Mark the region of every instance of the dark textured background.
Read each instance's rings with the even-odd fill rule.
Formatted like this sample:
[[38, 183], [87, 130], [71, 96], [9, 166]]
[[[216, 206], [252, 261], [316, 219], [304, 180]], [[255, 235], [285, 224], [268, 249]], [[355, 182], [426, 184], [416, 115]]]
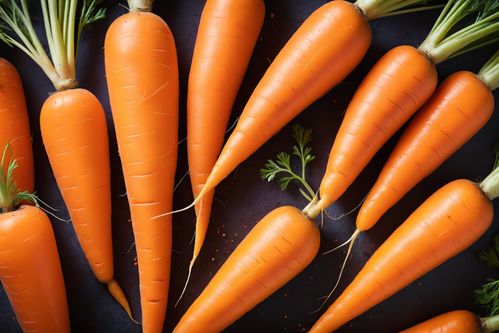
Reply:
[[[185, 279], [192, 250], [190, 243], [194, 229], [193, 211], [173, 216], [174, 236], [170, 302], [164, 332], [169, 332], [225, 259], [256, 222], [272, 209], [284, 204], [305, 205], [296, 187], [283, 194], [275, 183], [267, 183], [259, 179], [258, 170], [268, 158], [292, 146], [289, 124], [218, 187], [212, 220], [203, 250], [195, 268], [187, 293], [177, 308], [173, 307]], [[497, 223], [472, 247], [344, 327], [340, 332], [393, 332], [445, 311], [456, 309], [480, 310], [473, 302], [472, 292], [490, 277], [497, 277], [497, 273], [485, 267], [475, 259], [476, 251], [487, 246], [492, 234], [498, 230]], [[401, 44], [417, 45], [424, 39], [437, 15], [436, 11], [382, 19], [372, 22], [373, 43], [363, 62], [345, 81], [306, 110], [294, 121], [313, 129], [313, 148], [317, 158], [310, 166], [309, 172], [313, 185], [317, 187], [323, 174], [330, 146], [341, 121], [343, 111], [361, 79], [372, 65], [391, 47]], [[133, 238], [124, 186], [109, 107], [103, 64], [103, 42], [106, 30], [111, 21], [126, 10], [115, 1], [107, 1], [108, 13], [106, 20], [91, 27], [84, 33], [81, 43], [77, 78], [81, 86], [89, 89], [99, 97], [107, 112], [111, 143], [113, 195], [113, 228], [116, 274], [130, 301], [136, 317], [140, 318], [137, 269], [134, 263]], [[470, 142], [409, 194], [371, 231], [361, 236], [356, 245], [339, 290], [343, 289], [359, 270], [376, 247], [431, 193], [449, 181], [463, 177], [479, 181], [490, 171], [493, 161], [491, 147], [499, 138], [499, 117], [496, 113], [486, 127]], [[344, 252], [326, 256], [320, 256], [299, 276], [238, 321], [228, 332], [299, 332], [308, 329], [320, 315], [310, 313], [320, 305], [319, 298], [328, 293], [337, 275]], [[73, 332], [140, 332], [140, 327], [133, 324], [108, 294], [106, 288], [94, 278], [81, 250], [71, 225], [54, 220], [53, 223], [61, 256], [67, 291]], [[265, 24], [233, 112], [233, 120], [240, 113], [249, 95], [271, 60], [306, 17], [327, 0], [268, 0]], [[19, 52], [1, 44], [0, 55], [15, 63], [23, 79], [31, 118], [36, 166], [36, 188], [41, 198], [59, 210], [58, 215], [68, 218], [41, 142], [38, 118], [41, 105], [53, 87], [31, 60]], [[185, 137], [185, 101], [187, 80], [197, 26], [204, 1], [200, 0], [157, 1], [153, 11], [165, 19], [173, 31], [178, 49], [181, 95], [179, 139]], [[391, 140], [380, 152], [342, 199], [328, 210], [331, 215], [338, 215], [356, 206], [368, 191], [395, 142]], [[490, 47], [451, 60], [438, 66], [441, 80], [456, 70], [465, 69], [475, 71], [494, 53]], [[347, 238], [354, 231], [354, 214], [339, 221], [326, 221], [322, 234], [322, 253]], [[0, 332], [20, 332], [5, 293], [0, 290]], [[175, 207], [183, 207], [192, 200], [189, 181], [185, 180], [175, 194]], [[178, 180], [186, 171], [186, 148], [183, 142], [179, 147]], [[41, 28], [40, 13], [37, 1], [31, 1], [37, 27]]]

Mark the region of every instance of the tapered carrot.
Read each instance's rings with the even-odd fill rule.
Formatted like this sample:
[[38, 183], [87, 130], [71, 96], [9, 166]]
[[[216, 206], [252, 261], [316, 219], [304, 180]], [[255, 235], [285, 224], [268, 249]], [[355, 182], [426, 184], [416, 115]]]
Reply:
[[95, 7], [96, 1], [85, 0], [77, 7], [77, 1], [65, 2], [41, 0], [43, 17], [51, 58], [47, 54], [40, 42], [31, 21], [27, 1], [0, 2], [0, 18], [13, 32], [3, 32], [2, 40], [21, 49], [37, 63], [53, 83], [57, 91], [50, 96], [43, 105], [40, 117], [41, 134], [54, 175], [69, 213], [80, 244], [94, 274], [100, 282], [106, 284], [110, 293], [130, 316], [129, 305], [120, 287], [114, 279], [114, 274], [111, 231], [111, 205], [110, 172], [107, 128], [104, 110], [95, 96], [89, 91], [77, 88], [75, 69], [76, 50], [80, 34], [85, 25], [104, 17], [104, 10]]
[[34, 192], [34, 176], [33, 159], [30, 129], [24, 93], [21, 80], [14, 66], [5, 59], [0, 58], [0, 125], [0, 147], [5, 147], [8, 143], [11, 154], [11, 159], [15, 159], [18, 163], [18, 167], [15, 171], [14, 178], [19, 189], [23, 191]]
[[[208, 0], [203, 10], [200, 22], [190, 71], [187, 101], [187, 139], [190, 176], [194, 198], [198, 195], [214, 165], [222, 147], [225, 134], [232, 107], [262, 26], [265, 12], [265, 6], [263, 0]], [[209, 222], [214, 191], [209, 191], [196, 206], [196, 230], [193, 254], [189, 269], [191, 270], [203, 244]]]
[[[363, 81], [354, 95], [346, 111], [345, 117], [335, 138], [329, 157], [326, 171], [320, 186], [320, 200], [311, 204], [305, 211], [313, 215], [317, 215], [316, 211], [324, 210], [343, 194], [378, 151], [388, 140], [430, 97], [436, 88], [437, 76], [435, 65], [451, 57], [493, 42], [499, 37], [499, 13], [496, 9], [498, 3], [493, 0], [488, 0], [477, 3], [471, 0], [449, 0], [427, 37], [417, 49], [411, 46], [399, 46], [391, 50], [378, 61]], [[463, 19], [476, 12], [476, 21], [455, 31], [450, 29]], [[449, 31], [453, 31], [449, 36]]]
[[[237, 167], [290, 121], [307, 107], [343, 80], [361, 61], [368, 49], [371, 42], [371, 32], [368, 21], [377, 18], [398, 13], [400, 9], [423, 2], [418, 0], [360, 0], [353, 4], [340, 0], [336, 0], [325, 4], [310, 15], [290, 39], [271, 64], [248, 101], [233, 132], [225, 144], [202, 190], [197, 196], [195, 203], [199, 202], [200, 198], [214, 188]], [[421, 9], [417, 8], [408, 11]]]
[[456, 310], [458, 311], [453, 311], [440, 315], [400, 332], [401, 333], [479, 333], [491, 333], [499, 330], [499, 316], [495, 316], [486, 318], [479, 318], [478, 316], [471, 312], [463, 310]]
[[491, 90], [496, 89], [499, 82], [499, 51], [478, 75], [465, 71], [455, 73], [446, 79], [407, 127], [382, 170], [375, 184], [369, 193], [359, 212], [357, 219], [357, 229], [364, 231], [372, 227], [387, 210], [391, 207], [418, 183], [432, 172], [460, 147], [482, 128], [490, 118], [494, 110], [494, 100]]
[[429, 198], [379, 247], [353, 281], [313, 326], [310, 332], [314, 333], [335, 331], [343, 325], [391, 296], [417, 279], [467, 248], [481, 237], [492, 223], [494, 214], [492, 200], [499, 197], [499, 168], [496, 168], [480, 185], [467, 180], [458, 180], [450, 183], [440, 189]]
[[1, 158], [0, 186], [0, 280], [6, 292], [19, 324], [23, 332], [56, 333], [70, 332], [69, 318], [64, 281], [55, 239], [51, 224], [46, 214], [37, 207], [20, 204], [28, 202], [36, 204], [36, 198], [28, 192], [22, 190], [16, 185], [21, 174], [15, 172], [17, 161], [12, 159], [8, 164], [9, 148], [5, 148], [2, 159]]
[[317, 254], [320, 244], [320, 236], [317, 226], [297, 209], [288, 205], [274, 210], [264, 217], [250, 232], [229, 257], [201, 294], [183, 316], [174, 330], [175, 333], [218, 332], [223, 330], [286, 283], [304, 269], [313, 259]]
[[130, 12], [121, 16], [114, 21], [107, 32], [105, 42], [105, 64], [110, 100], [130, 208], [136, 246], [139, 272], [143, 332], [161, 332], [166, 312], [170, 274], [170, 263], [172, 240], [171, 216], [155, 217], [171, 210], [177, 155], [178, 109], [178, 73], [176, 49], [173, 36], [168, 26], [161, 18], [150, 12], [152, 1], [129, 1]]

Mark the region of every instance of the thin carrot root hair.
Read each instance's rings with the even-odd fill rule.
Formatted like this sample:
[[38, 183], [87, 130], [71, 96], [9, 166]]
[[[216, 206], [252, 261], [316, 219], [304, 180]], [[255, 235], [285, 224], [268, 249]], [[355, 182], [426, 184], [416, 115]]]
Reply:
[[[186, 290], [191, 277], [192, 269], [197, 258], [199, 254], [199, 250], [196, 254], [196, 251], [195, 251], [189, 265], [187, 278], [181, 293], [179, 297], [174, 306], [176, 308], [185, 293]], [[199, 212], [198, 216], [200, 216], [203, 208], [203, 201], [201, 201]], [[196, 234], [195, 233], [193, 239], [195, 239]], [[197, 223], [197, 217], [196, 219], [196, 225]]]
[[192, 203], [185, 207], [177, 210], [175, 210], [168, 212], [155, 216], [152, 218], [153, 220], [158, 219], [162, 217], [171, 215], [187, 211], [195, 206], [202, 198], [207, 191], [203, 186], [203, 188], [196, 198], [194, 199]]
[[[228, 134], [231, 130], [235, 128], [239, 120], [240, 116], [238, 116], [231, 125], [227, 129], [225, 132], [225, 134]], [[178, 145], [180, 145], [186, 141], [187, 141], [188, 137], [187, 135], [186, 137], [185, 137], [179, 141], [178, 140]]]
[[178, 183], [174, 186], [173, 190], [173, 194], [175, 192], [185, 179], [190, 173], [190, 169], [189, 168], [186, 172], [181, 178]]
[[328, 213], [326, 209], [323, 210], [328, 218], [334, 221], [336, 221], [340, 220], [345, 217], [350, 215], [356, 211], [361, 207], [365, 200], [366, 200], [367, 196], [365, 196], [360, 202], [359, 204], [349, 211], [338, 216], [332, 216]]
[[330, 293], [326, 296], [323, 302], [319, 308], [315, 311], [311, 313], [316, 313], [320, 311], [321, 311], [324, 306], [328, 301], [338, 287], [342, 277], [346, 264], [351, 253], [355, 242], [361, 231], [357, 228], [356, 230], [348, 241], [344, 243], [338, 247], [325, 253], [324, 254], [332, 252], [341, 247], [347, 244], [349, 244], [349, 246], [345, 257], [341, 266], [338, 278], [333, 288]]
[[[33, 196], [35, 199], [36, 207], [40, 209], [46, 213], [47, 214], [53, 217], [59, 221], [66, 223], [68, 223], [72, 220], [70, 219], [64, 219], [60, 217], [51, 211], [56, 211], [56, 212], [60, 211], [51, 206], [42, 200], [37, 196], [34, 193]], [[47, 207], [47, 208], [42, 207], [40, 204], [40, 203]]]

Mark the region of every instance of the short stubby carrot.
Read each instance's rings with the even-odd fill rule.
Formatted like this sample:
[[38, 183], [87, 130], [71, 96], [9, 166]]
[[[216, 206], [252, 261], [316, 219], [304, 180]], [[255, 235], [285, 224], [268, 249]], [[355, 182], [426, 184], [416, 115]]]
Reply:
[[51, 224], [46, 214], [36, 207], [25, 205], [16, 210], [0, 214], [0, 281], [8, 296], [18, 322], [23, 332], [56, 333], [70, 333], [70, 328], [69, 316], [64, 281], [55, 239]]
[[0, 125], [0, 147], [4, 147], [8, 143], [10, 147], [11, 158], [16, 160], [18, 164], [14, 177], [19, 188], [32, 193], [34, 189], [34, 168], [30, 129], [25, 97], [21, 80], [16, 69], [11, 63], [0, 57]]
[[[190, 176], [194, 197], [197, 197], [214, 165], [222, 147], [227, 126], [234, 102], [245, 73], [264, 20], [265, 8], [263, 0], [208, 0], [205, 5], [201, 17], [189, 77], [187, 100], [187, 146]], [[210, 219], [211, 209], [215, 191], [205, 194], [196, 207], [196, 230], [193, 254], [190, 266], [191, 269], [202, 247]]]
[[314, 325], [309, 332], [314, 333], [335, 331], [348, 322], [391, 296], [417, 279], [467, 248], [481, 237], [492, 223], [494, 214], [491, 200], [499, 196], [499, 167], [479, 185], [467, 180], [458, 180], [450, 183], [440, 189], [429, 198], [379, 247], [352, 282]]
[[320, 245], [320, 236], [317, 226], [298, 209], [288, 206], [283, 206], [272, 211], [259, 222], [255, 226], [238, 246], [222, 266], [201, 294], [183, 316], [174, 330], [175, 333], [197, 333], [220, 332], [226, 328], [281, 287], [308, 266], [316, 255]]
[[380, 219], [382, 215], [417, 184], [431, 173], [484, 126], [490, 118], [494, 110], [494, 98], [489, 87], [476, 75], [470, 72], [463, 71], [452, 74], [444, 81], [425, 105], [416, 115], [404, 132], [382, 170], [375, 184], [369, 193], [357, 216], [357, 228], [362, 231], [369, 229]]
[[478, 316], [471, 312], [463, 310], [456, 310], [440, 315], [400, 332], [401, 333], [478, 333], [493, 332], [491, 331], [484, 331], [480, 318]]
[[130, 209], [138, 263], [142, 317], [142, 331], [149, 333], [162, 332], [166, 312], [170, 277], [170, 265], [172, 241], [171, 216], [159, 216], [171, 210], [177, 157], [178, 123], [178, 99], [179, 89], [177, 55], [173, 35], [166, 23], [158, 16], [149, 12], [150, 8], [144, 1], [130, 1], [131, 12], [123, 15], [114, 21], [107, 32], [105, 42], [105, 67], [112, 112]]

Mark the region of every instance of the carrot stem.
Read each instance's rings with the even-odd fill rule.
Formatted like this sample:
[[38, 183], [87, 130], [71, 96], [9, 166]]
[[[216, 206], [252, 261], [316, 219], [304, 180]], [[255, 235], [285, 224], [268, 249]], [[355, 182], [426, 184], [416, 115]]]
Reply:
[[142, 11], [151, 11], [153, 0], [128, 0], [129, 8], [131, 12]]
[[490, 59], [482, 68], [478, 74], [479, 78], [493, 91], [499, 87], [499, 51], [496, 52]]
[[489, 199], [492, 200], [498, 197], [499, 197], [499, 167], [496, 167], [489, 175], [485, 180], [484, 179], [480, 185], [480, 186]]
[[372, 20], [378, 18], [399, 14], [403, 14], [403, 10], [408, 10], [408, 12], [431, 9], [435, 6], [414, 7], [414, 6], [428, 2], [425, 0], [357, 0], [355, 4], [364, 14], [367, 20]]
[[499, 314], [490, 317], [482, 318], [480, 319], [484, 333], [491, 333], [499, 330]]
[[[472, 0], [449, 0], [434, 25], [430, 32], [418, 49], [429, 56], [433, 61], [436, 64], [458, 55], [462, 54], [497, 41], [499, 28], [499, 12], [496, 11], [497, 7], [492, 0], [487, 0], [477, 3]], [[473, 23], [467, 25], [448, 35], [452, 31], [455, 25], [471, 14], [475, 14], [476, 18]]]

